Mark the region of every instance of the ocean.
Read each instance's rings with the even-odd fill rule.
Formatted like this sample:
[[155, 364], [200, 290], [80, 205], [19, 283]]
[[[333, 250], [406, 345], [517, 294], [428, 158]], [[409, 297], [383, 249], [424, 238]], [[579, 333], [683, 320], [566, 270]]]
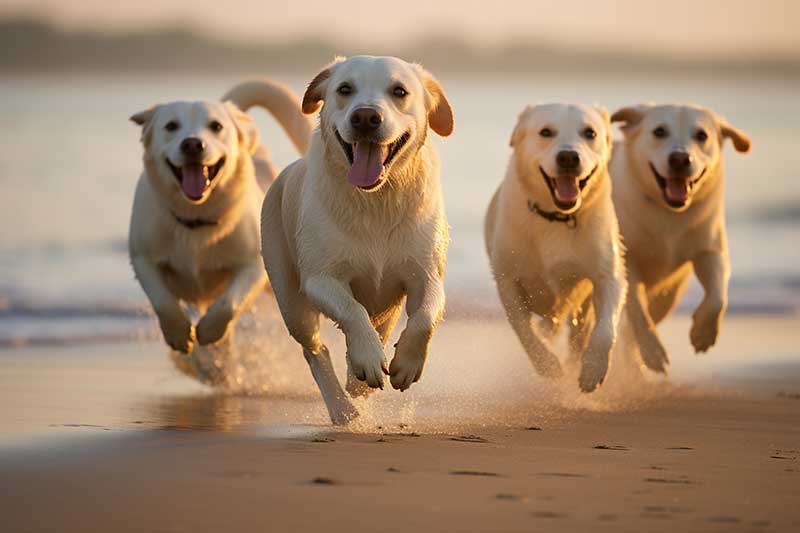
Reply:
[[[3, 76], [0, 85], [0, 186], [0, 347], [30, 344], [77, 343], [157, 334], [146, 301], [128, 263], [126, 239], [134, 188], [141, 170], [139, 130], [127, 117], [155, 103], [181, 99], [214, 99], [247, 76], [151, 73]], [[448, 302], [463, 315], [476, 317], [499, 310], [482, 243], [483, 216], [490, 197], [503, 176], [510, 151], [508, 140], [517, 116], [527, 103], [569, 101], [603, 104], [611, 110], [641, 101], [698, 103], [714, 109], [753, 138], [753, 150], [744, 156], [725, 146], [727, 216], [732, 265], [730, 313], [793, 314], [800, 310], [800, 188], [797, 177], [800, 161], [795, 137], [800, 130], [800, 87], [795, 80], [661, 76], [606, 77], [531, 73], [514, 77], [475, 73], [440, 78], [456, 113], [456, 130], [451, 138], [435, 140], [442, 158], [442, 181], [452, 238], [447, 275]], [[283, 167], [298, 156], [277, 123], [262, 110], [252, 111], [276, 164]], [[306, 76], [263, 73], [301, 92], [313, 72]], [[699, 297], [696, 285], [691, 288], [678, 312], [690, 310]]]

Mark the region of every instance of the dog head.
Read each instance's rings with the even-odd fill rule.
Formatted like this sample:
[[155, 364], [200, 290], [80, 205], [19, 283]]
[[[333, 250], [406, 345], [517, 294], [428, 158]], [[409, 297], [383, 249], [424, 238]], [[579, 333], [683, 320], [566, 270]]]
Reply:
[[525, 187], [543, 205], [550, 203], [559, 211], [567, 214], [576, 212], [595, 187], [597, 180], [603, 178], [610, 154], [610, 124], [607, 110], [601, 107], [570, 104], [545, 104], [527, 107], [520, 115], [510, 141], [513, 148], [517, 174]]
[[710, 110], [698, 106], [680, 105], [642, 105], [620, 109], [612, 115], [612, 122], [623, 122], [622, 130], [625, 136], [636, 178], [646, 194], [669, 209], [678, 212], [686, 210], [703, 189], [711, 190], [721, 161], [721, 148], [724, 140], [730, 137], [736, 150], [743, 153], [749, 151], [751, 143], [749, 137]]
[[142, 140], [145, 150], [145, 164], [149, 178], [158, 191], [166, 198], [177, 205], [186, 204], [200, 205], [207, 201], [215, 188], [227, 188], [243, 162], [248, 161], [258, 145], [258, 132], [251, 118], [229, 102], [186, 102], [180, 101], [156, 106], [133, 115], [131, 120], [142, 127]]
[[419, 65], [411, 64], [393, 57], [355, 56], [347, 59], [338, 59], [319, 73], [310, 83], [304, 96], [302, 106], [306, 114], [316, 113], [322, 105], [320, 116], [320, 131], [325, 146], [326, 160], [332, 175], [346, 177], [352, 185], [364, 191], [377, 191], [388, 181], [401, 181], [420, 148], [424, 145], [429, 127], [439, 135], [446, 136], [453, 131], [453, 116], [451, 107], [441, 87], [435, 79]]

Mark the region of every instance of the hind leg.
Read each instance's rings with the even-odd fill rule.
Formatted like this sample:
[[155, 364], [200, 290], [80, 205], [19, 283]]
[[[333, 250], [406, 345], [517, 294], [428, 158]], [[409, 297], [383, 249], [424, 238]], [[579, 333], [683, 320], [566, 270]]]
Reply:
[[[333, 423], [338, 425], [345, 424], [358, 416], [358, 412], [347, 397], [335, 373], [328, 348], [320, 341], [319, 314], [308, 301], [299, 290], [289, 290], [287, 295], [281, 290], [276, 289], [275, 294], [284, 320], [291, 335], [303, 348], [303, 354], [310, 368], [312, 374], [319, 388]], [[273, 277], [273, 283], [277, 282]]]
[[568, 341], [569, 341], [570, 353], [569, 360], [570, 364], [578, 362], [585, 351], [588, 345], [589, 338], [595, 326], [596, 320], [591, 294], [589, 294], [581, 306], [578, 312], [573, 316], [570, 325]]
[[262, 211], [262, 254], [276, 300], [289, 333], [303, 348], [303, 353], [324, 400], [333, 424], [344, 424], [358, 416], [358, 412], [347, 397], [336, 376], [327, 347], [320, 340], [319, 313], [300, 290], [299, 276], [291, 259], [286, 241], [280, 213], [280, 208], [283, 184], [279, 180], [270, 190], [265, 200]]

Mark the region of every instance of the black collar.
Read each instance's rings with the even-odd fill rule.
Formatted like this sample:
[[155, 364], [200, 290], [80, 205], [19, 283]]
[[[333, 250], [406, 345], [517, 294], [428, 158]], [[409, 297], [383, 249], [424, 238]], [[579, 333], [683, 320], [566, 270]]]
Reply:
[[173, 213], [173, 216], [178, 223], [189, 229], [196, 229], [205, 226], [214, 226], [218, 224], [218, 221], [212, 221], [200, 219], [189, 219], [183, 218]]
[[575, 228], [577, 225], [577, 219], [575, 214], [566, 214], [556, 211], [546, 211], [540, 208], [537, 204], [530, 200], [527, 201], [527, 206], [530, 212], [534, 213], [551, 222], [558, 222], [565, 223], [570, 228]]

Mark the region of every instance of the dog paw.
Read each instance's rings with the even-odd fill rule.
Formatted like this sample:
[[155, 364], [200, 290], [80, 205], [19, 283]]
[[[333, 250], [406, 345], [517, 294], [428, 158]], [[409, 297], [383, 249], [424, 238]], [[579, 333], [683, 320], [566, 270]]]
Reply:
[[703, 353], [708, 351], [715, 343], [718, 335], [719, 327], [718, 322], [714, 320], [708, 321], [702, 321], [695, 319], [690, 332], [690, 339], [696, 353]]
[[233, 312], [228, 308], [212, 306], [206, 314], [198, 323], [196, 329], [197, 342], [201, 345], [213, 344], [223, 338], [226, 334], [233, 318]]
[[657, 336], [654, 334], [647, 342], [640, 345], [640, 351], [643, 363], [652, 371], [662, 373], [666, 373], [669, 362], [669, 357], [665, 348]]
[[420, 379], [423, 369], [425, 361], [425, 357], [415, 356], [402, 356], [398, 353], [392, 361], [389, 368], [390, 381], [393, 388], [402, 391], [406, 390], [414, 383]]
[[193, 347], [192, 330], [192, 325], [190, 320], [181, 312], [175, 312], [173, 313], [162, 313], [158, 315], [160, 326], [166, 343], [174, 350], [187, 354], [191, 352]]
[[357, 379], [366, 382], [369, 387], [382, 389], [384, 382], [384, 375], [389, 374], [382, 346], [378, 337], [377, 332], [372, 331], [373, 335], [371, 337], [356, 339], [347, 339], [347, 354], [353, 374]]
[[707, 351], [715, 344], [719, 331], [724, 308], [722, 302], [706, 299], [700, 305], [693, 314], [693, 320], [692, 327], [690, 331], [690, 340], [697, 353], [702, 353]]
[[608, 370], [609, 362], [608, 355], [604, 356], [596, 353], [587, 352], [584, 357], [579, 378], [579, 385], [582, 392], [589, 393], [595, 391], [603, 382], [606, 376]]
[[422, 340], [414, 340], [413, 336], [404, 333], [399, 339], [394, 357], [389, 368], [390, 381], [394, 389], [402, 391], [408, 389], [411, 385], [419, 380], [421, 376], [427, 356], [427, 337]]
[[348, 424], [357, 418], [358, 418], [359, 414], [358, 410], [347, 400], [340, 401], [336, 406], [329, 408], [329, 414], [332, 424], [338, 426], [343, 426]]

